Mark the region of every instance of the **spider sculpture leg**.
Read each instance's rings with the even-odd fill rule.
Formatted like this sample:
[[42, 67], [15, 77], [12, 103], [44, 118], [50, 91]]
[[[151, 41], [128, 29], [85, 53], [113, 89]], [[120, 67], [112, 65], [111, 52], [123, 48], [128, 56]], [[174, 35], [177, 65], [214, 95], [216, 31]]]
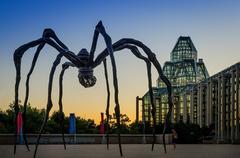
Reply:
[[[23, 137], [28, 150], [30, 150], [29, 149], [26, 136], [26, 110], [29, 94], [29, 83], [31, 75], [35, 67], [36, 62], [41, 51], [45, 44], [46, 43], [43, 43], [38, 46], [35, 54], [33, 59], [31, 67], [27, 75], [26, 84], [25, 82], [26, 88], [24, 104], [23, 119]], [[49, 29], [45, 29], [43, 33], [43, 38], [52, 38], [63, 48], [67, 50], [69, 49], [60, 41], [56, 35], [53, 30]]]
[[[56, 43], [52, 40], [49, 38], [40, 38], [40, 39], [30, 42], [21, 46], [17, 49], [15, 50], [14, 55], [14, 61], [16, 70], [16, 74], [15, 93], [15, 101], [14, 106], [16, 115], [17, 117], [18, 111], [19, 113], [18, 96], [20, 79], [21, 75], [21, 61], [22, 57], [26, 51], [30, 48], [43, 44], [47, 43], [48, 44], [54, 48], [60, 53], [58, 57], [59, 58], [61, 58], [63, 56], [65, 57], [73, 63], [74, 65], [79, 66], [83, 65], [83, 63], [79, 60], [75, 54], [61, 47], [57, 44], [59, 41]], [[48, 98], [51, 98], [51, 90], [50, 85], [53, 84], [49, 81], [49, 89]], [[53, 65], [53, 67], [50, 75], [51, 76], [51, 74], [54, 74], [55, 69]], [[14, 153], [16, 153], [16, 140], [15, 142], [14, 149]], [[15, 129], [15, 141], [17, 137], [17, 132]], [[57, 61], [54, 61], [55, 65], [57, 65]], [[48, 110], [52, 108], [47, 108], [47, 111], [50, 111]], [[35, 152], [36, 154], [37, 144], [36, 146]], [[50, 76], [50, 80], [52, 80], [52, 76], [51, 78]], [[48, 105], [52, 105], [49, 103], [48, 103]], [[40, 138], [40, 137], [41, 133], [39, 136], [39, 140]], [[15, 124], [16, 122], [16, 118], [15, 119]], [[47, 106], [49, 107], [51, 106]]]
[[[120, 46], [126, 44], [134, 45], [141, 48], [146, 54], [151, 63], [153, 63], [154, 67], [157, 69], [159, 76], [166, 85], [167, 87], [168, 94], [168, 98], [169, 110], [165, 120], [163, 134], [163, 141], [165, 153], [166, 153], [165, 134], [168, 123], [169, 125], [170, 118], [172, 111], [173, 106], [172, 97], [171, 84], [169, 80], [164, 75], [161, 68], [160, 64], [156, 58], [155, 54], [145, 45], [141, 42], [137, 40], [128, 38], [123, 38], [112, 45], [113, 49], [115, 49]], [[109, 53], [107, 49], [106, 48], [103, 52], [98, 55], [93, 63], [93, 67], [95, 67], [100, 64], [107, 55], [108, 57]]]
[[[106, 63], [106, 59], [105, 58], [103, 62], [104, 64], [104, 70], [106, 83], [107, 89], [107, 101], [106, 114], [106, 118], [107, 122], [106, 129], [107, 147], [108, 150], [109, 148], [109, 136], [108, 132], [109, 124], [109, 115], [110, 99], [110, 89], [109, 87], [108, 76]], [[92, 65], [93, 63], [94, 54], [96, 49], [97, 42], [99, 35], [99, 30], [98, 32], [97, 28], [99, 24], [98, 24], [95, 29], [94, 33], [93, 40], [90, 52], [89, 63], [89, 65]], [[101, 22], [102, 21], [98, 22], [101, 23]]]
[[154, 149], [154, 145], [156, 141], [155, 131], [156, 123], [156, 118], [155, 113], [156, 109], [155, 107], [155, 103], [153, 99], [152, 81], [151, 74], [151, 63], [148, 58], [145, 57], [141, 55], [141, 54], [137, 48], [138, 47], [131, 45], [127, 45], [128, 44], [124, 45], [121, 45], [117, 47], [114, 47], [114, 51], [118, 51], [126, 48], [131, 50], [132, 52], [136, 57], [145, 61], [147, 66], [148, 82], [149, 91], [151, 106], [152, 104], [152, 109], [153, 125], [153, 135], [152, 150]]
[[149, 92], [150, 98], [150, 104], [152, 105], [152, 109], [153, 125], [153, 129], [152, 134], [153, 132], [152, 150], [153, 152], [155, 142], [156, 142], [155, 130], [156, 126], [156, 112], [155, 114], [156, 108], [155, 103], [153, 97], [152, 81], [151, 72], [151, 62], [147, 59], [149, 58], [147, 58], [142, 55], [141, 54], [136, 46], [130, 45], [123, 45], [118, 47], [113, 51], [118, 51], [126, 48], [130, 50], [131, 50], [131, 51], [136, 57], [145, 61], [147, 67], [148, 83]]
[[110, 36], [106, 33], [104, 26], [103, 26], [101, 21], [97, 24], [96, 28], [96, 32], [97, 30], [103, 37], [105, 41], [107, 48], [108, 52], [110, 56], [112, 66], [113, 76], [113, 81], [115, 92], [115, 110], [116, 117], [117, 121], [118, 131], [118, 138], [120, 153], [121, 157], [122, 155], [123, 157], [121, 144], [120, 129], [120, 113], [119, 98], [118, 96], [119, 92], [118, 87], [117, 70], [114, 56], [113, 52], [112, 43]]
[[107, 145], [107, 149], [109, 149], [109, 135], [108, 131], [109, 125], [109, 115], [110, 99], [110, 90], [109, 86], [108, 77], [107, 66], [106, 59], [103, 60], [104, 65], [104, 69], [106, 82], [107, 92], [107, 100], [106, 115], [106, 131]]
[[[59, 77], [59, 88], [60, 86], [59, 91], [59, 110], [61, 114], [60, 121], [60, 123], [62, 127], [62, 136], [64, 144], [64, 148], [66, 149], [64, 134], [64, 122], [63, 124], [64, 118], [64, 114], [62, 110], [63, 108], [62, 100], [63, 90], [63, 78], [65, 71], [65, 70], [69, 68], [69, 66], [74, 67], [75, 67], [75, 65], [69, 62], [67, 62], [62, 65], [62, 69]], [[107, 120], [107, 126], [108, 126], [109, 116], [109, 110], [110, 102], [109, 104], [110, 98], [110, 91], [108, 79], [108, 76], [106, 62], [106, 58], [103, 62], [104, 64], [104, 68], [106, 80], [107, 90], [107, 106], [106, 110]], [[108, 149], [108, 145], [109, 139], [108, 134], [107, 132], [107, 147]], [[106, 131], [108, 132], [108, 127], [107, 127]]]
[[[113, 50], [115, 51], [119, 51], [126, 48], [131, 50], [132, 52], [136, 57], [145, 61], [147, 66], [148, 81], [149, 85], [150, 97], [151, 104], [155, 107], [155, 105], [153, 101], [153, 95], [152, 86], [151, 69], [151, 63], [146, 57], [142, 56], [137, 48], [137, 47], [130, 45], [124, 45], [119, 47]], [[109, 102], [110, 96], [108, 80], [107, 70], [106, 63], [106, 59], [104, 59], [103, 62], [104, 64], [105, 74], [107, 89], [108, 98], [107, 99], [107, 106], [106, 110], [107, 120], [107, 127], [108, 125], [109, 109]], [[156, 121], [155, 114], [151, 115], [153, 116], [154, 123], [153, 130], [153, 146], [155, 143], [155, 123]], [[108, 146], [109, 138], [107, 132], [107, 148]]]
[[28, 74], [27, 75], [26, 84], [25, 82], [26, 88], [25, 97], [24, 104], [23, 119], [23, 135], [24, 141], [26, 145], [28, 150], [29, 150], [28, 144], [26, 136], [26, 111], [27, 105], [29, 94], [29, 85], [30, 77], [32, 73], [35, 66], [35, 64], [39, 55], [39, 54], [41, 50], [44, 46], [44, 44], [40, 44], [37, 49], [33, 59], [31, 67]]
[[[59, 51], [65, 51], [61, 48], [51, 40], [45, 40], [44, 38], [40, 38], [40, 39], [30, 42], [24, 45], [15, 50], [14, 55], [14, 60], [16, 71], [16, 75], [15, 92], [15, 99], [14, 103], [15, 115], [15, 130], [14, 135], [15, 139], [14, 148], [14, 155], [16, 152], [17, 134], [17, 116], [19, 111], [19, 107], [18, 103], [19, 99], [19, 85], [21, 78], [21, 60], [23, 55], [29, 48], [34, 47], [40, 44], [47, 43], [54, 47], [55, 48]], [[24, 116], [23, 114], [24, 119], [26, 118], [25, 115], [26, 115], [24, 111]], [[25, 112], [26, 107], [25, 105], [24, 110]], [[25, 139], [26, 140], [26, 136], [25, 137], [24, 135]], [[25, 140], [26, 145], [27, 143]]]
[[[173, 98], [169, 96], [173, 94], [171, 94], [171, 89], [169, 85], [168, 86], [166, 81], [165, 85], [166, 83], [168, 91], [168, 93], [170, 93], [168, 97], [169, 107], [169, 109], [165, 119], [163, 133], [163, 137], [164, 149], [165, 153], [167, 153], [166, 149], [165, 140], [165, 136], [166, 130], [171, 121], [170, 122], [173, 106], [172, 99]], [[164, 76], [160, 77], [164, 82], [165, 79], [165, 82], [167, 78], [165, 76], [163, 77]], [[168, 84], [171, 84], [170, 81]]]
[[[101, 20], [96, 26], [94, 33], [92, 45], [90, 53], [89, 61], [89, 65], [93, 66], [92, 65], [93, 63], [94, 53], [96, 49], [97, 42], [98, 36], [99, 38], [99, 33], [102, 34], [103, 37], [107, 46], [107, 51], [109, 52], [111, 60], [113, 73], [113, 78], [115, 93], [115, 104], [116, 104], [115, 108], [115, 112], [117, 121], [118, 131], [118, 139], [120, 152], [121, 156], [123, 155], [122, 152], [121, 142], [120, 133], [120, 111], [118, 95], [118, 87], [117, 72], [116, 68], [115, 59], [113, 55], [112, 43], [111, 40], [110, 36], [106, 33], [104, 26], [103, 27]], [[109, 106], [108, 106], [106, 111], [107, 119], [109, 118], [109, 112], [107, 112], [109, 108]], [[107, 149], [108, 147], [108, 141], [110, 140], [107, 140]], [[109, 93], [109, 98], [110, 96], [110, 91]]]
[[46, 111], [45, 115], [44, 120], [40, 129], [38, 136], [36, 145], [34, 153], [34, 158], [36, 157], [36, 153], [38, 148], [39, 140], [40, 142], [41, 135], [43, 131], [49, 117], [49, 113], [53, 105], [52, 102], [51, 96], [52, 88], [53, 78], [56, 68], [59, 64], [61, 60], [62, 56], [62, 54], [59, 54], [55, 60], [51, 69], [49, 78], [48, 91], [48, 98]]
[[64, 73], [67, 68], [67, 67], [62, 66], [62, 70], [59, 77], [59, 104], [60, 120], [61, 128], [62, 132], [62, 136], [64, 145], [64, 149], [66, 150], [66, 145], [64, 135], [64, 115], [62, 101], [63, 90], [62, 90], [63, 88], [62, 83], [63, 85], [62, 81], [63, 83], [63, 77]]
[[64, 135], [64, 117], [63, 106], [62, 102], [63, 88], [63, 77], [66, 69], [70, 68], [68, 67], [70, 66], [74, 67], [75, 66], [71, 63], [67, 62], [62, 65], [62, 69], [59, 77], [59, 107], [60, 117], [60, 121], [62, 133], [62, 137], [64, 145], [64, 149], [66, 150], [66, 145]]
[[[123, 39], [117, 42], [116, 41], [116, 45], [121, 44], [119, 45], [126, 44], [130, 44], [135, 45], [143, 49], [143, 50], [146, 54], [148, 57], [148, 58], [153, 64], [157, 70], [159, 75], [159, 76], [166, 85], [167, 86], [168, 94], [168, 98], [169, 110], [165, 120], [163, 134], [163, 138], [164, 150], [166, 154], [166, 151], [165, 134], [167, 126], [169, 123], [170, 118], [172, 111], [173, 106], [172, 99], [171, 83], [170, 82], [163, 73], [161, 68], [160, 64], [156, 58], [155, 54], [145, 45], [141, 42], [133, 39]], [[152, 111], [152, 115], [155, 116], [155, 107], [153, 107]], [[114, 49], [114, 44], [113, 47]], [[152, 105], [154, 105], [153, 103]]]

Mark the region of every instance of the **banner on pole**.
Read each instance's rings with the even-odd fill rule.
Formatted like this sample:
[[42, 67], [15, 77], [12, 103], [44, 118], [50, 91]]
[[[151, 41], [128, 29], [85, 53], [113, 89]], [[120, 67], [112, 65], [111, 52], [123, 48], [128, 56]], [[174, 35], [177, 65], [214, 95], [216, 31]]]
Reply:
[[104, 134], [105, 133], [104, 128], [104, 113], [101, 113], [101, 117], [100, 130], [100, 134]]
[[20, 111], [17, 116], [17, 133], [19, 137], [19, 143], [22, 144], [23, 144], [23, 140], [22, 125], [23, 125], [22, 114]]
[[74, 142], [77, 143], [76, 132], [76, 118], [74, 113], [70, 113], [69, 122], [70, 126], [69, 127], [69, 134], [74, 134]]
[[70, 123], [69, 130], [69, 134], [76, 134], [76, 121], [75, 114], [74, 113], [70, 113], [69, 122]]

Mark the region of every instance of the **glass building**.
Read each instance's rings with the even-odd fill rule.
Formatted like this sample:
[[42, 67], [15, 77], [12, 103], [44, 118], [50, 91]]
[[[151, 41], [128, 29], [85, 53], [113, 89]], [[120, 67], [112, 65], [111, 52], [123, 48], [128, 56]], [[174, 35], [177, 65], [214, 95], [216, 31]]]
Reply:
[[215, 139], [217, 143], [233, 143], [238, 142], [239, 144], [240, 138], [240, 107], [239, 103], [240, 97], [240, 90], [239, 86], [240, 80], [240, 63], [236, 63], [238, 64], [233, 65], [218, 73], [199, 83], [192, 87], [192, 88], [189, 92], [191, 100], [190, 105], [190, 119], [191, 123], [197, 124], [201, 127], [212, 127], [215, 132]]
[[[174, 107], [173, 111], [172, 120], [176, 122], [182, 119], [185, 123], [190, 117], [190, 94], [185, 92], [190, 89], [196, 84], [204, 80], [209, 77], [208, 72], [202, 59], [198, 60], [197, 55], [197, 51], [190, 37], [186, 37], [180, 36], [177, 41], [170, 55], [170, 61], [165, 62], [163, 68], [163, 72], [165, 76], [169, 79], [172, 84], [173, 89], [174, 103]], [[162, 80], [158, 77], [156, 87], [153, 88], [154, 95], [156, 108], [156, 119], [157, 123], [164, 123], [165, 116], [168, 110], [167, 97], [167, 91], [166, 86]], [[151, 109], [149, 93], [148, 92], [141, 98], [142, 104], [142, 118], [146, 121], [151, 122]], [[137, 109], [137, 115], [139, 113]], [[139, 96], [137, 100], [139, 101]]]
[[[197, 60], [197, 51], [190, 37], [179, 37], [179, 38], [171, 53], [171, 61], [167, 61], [163, 67], [163, 72], [168, 78], [172, 84], [173, 98], [174, 107], [171, 118], [173, 123], [174, 122], [182, 121], [186, 123], [188, 122], [197, 124], [201, 127], [211, 127], [215, 134], [213, 139], [218, 143], [240, 143], [240, 67], [240, 63], [237, 63], [214, 75], [209, 77], [207, 70], [202, 59]], [[153, 88], [154, 96], [154, 100], [156, 107], [156, 119], [158, 124], [165, 122], [165, 117], [168, 111], [167, 94], [166, 85], [159, 79], [157, 79], [157, 86]], [[148, 91], [142, 98], [137, 97], [136, 121], [139, 121], [139, 106], [141, 100], [142, 110], [142, 121], [152, 123], [150, 97]]]

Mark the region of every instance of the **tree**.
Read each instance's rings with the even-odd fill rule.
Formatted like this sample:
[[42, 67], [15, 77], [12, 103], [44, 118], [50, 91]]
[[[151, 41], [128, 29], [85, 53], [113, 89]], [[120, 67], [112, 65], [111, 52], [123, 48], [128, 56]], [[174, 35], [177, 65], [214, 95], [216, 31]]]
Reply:
[[[26, 117], [26, 132], [29, 133], [38, 133], [41, 127], [41, 125], [44, 119], [45, 111], [44, 109], [39, 109], [31, 107], [30, 104], [27, 106]], [[22, 109], [22, 107], [20, 108]], [[22, 111], [24, 110], [20, 110]]]
[[[120, 133], [129, 133], [129, 127], [128, 125], [131, 121], [127, 115], [125, 114], [120, 114]], [[110, 116], [109, 121], [109, 133], [116, 133], [118, 129], [117, 126], [116, 116], [114, 112], [113, 114], [113, 118], [112, 116]], [[106, 123], [106, 120], [105, 121]]]
[[10, 125], [12, 124], [12, 118], [11, 120], [5, 111], [4, 113], [1, 109], [0, 112], [0, 133], [11, 133], [9, 132], [13, 129], [12, 128]]
[[97, 133], [96, 124], [95, 125], [94, 120], [90, 119], [86, 119], [79, 117], [76, 118], [76, 123], [77, 133], [91, 133], [89, 134]]
[[[49, 119], [45, 128], [45, 131], [48, 133], [62, 133], [61, 117], [63, 117], [63, 126], [64, 133], [65, 133], [69, 132], [66, 130], [68, 129], [67, 126], [67, 119], [63, 113], [61, 113], [59, 112], [61, 111], [54, 111], [50, 117], [50, 119]], [[61, 115], [63, 114], [63, 116]]]
[[[44, 114], [45, 111], [42, 109], [40, 110], [36, 108], [31, 107], [29, 103], [27, 106], [26, 115], [26, 122], [25, 124], [27, 133], [38, 133], [40, 126], [38, 126], [42, 123]], [[5, 128], [1, 128], [1, 133], [13, 133], [14, 131], [14, 117], [15, 119], [14, 104], [12, 103], [10, 103], [9, 107], [5, 112], [1, 111], [0, 114], [0, 118], [1, 126]], [[19, 104], [20, 110], [18, 111], [23, 112], [23, 105]]]

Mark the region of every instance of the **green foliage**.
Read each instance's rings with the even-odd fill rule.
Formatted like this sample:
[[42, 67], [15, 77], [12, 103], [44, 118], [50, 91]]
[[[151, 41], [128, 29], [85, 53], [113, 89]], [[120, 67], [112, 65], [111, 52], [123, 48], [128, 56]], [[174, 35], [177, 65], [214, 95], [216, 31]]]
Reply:
[[6, 112], [0, 111], [0, 133], [10, 133], [8, 132], [12, 130], [11, 123], [12, 125], [12, 119], [8, 116]]
[[[31, 104], [27, 105], [26, 114], [26, 121], [25, 125], [28, 133], [37, 133], [43, 120], [44, 112], [46, 112], [42, 109], [40, 110], [36, 108], [31, 107], [30, 105]], [[14, 123], [15, 115], [13, 103], [12, 102], [9, 106], [9, 107], [5, 112], [1, 111], [0, 114], [0, 123], [2, 127], [0, 130], [0, 133], [13, 133], [14, 129]], [[20, 106], [20, 112], [23, 112], [23, 107], [22, 105], [18, 105]]]
[[[131, 121], [127, 115], [125, 114], [120, 114], [120, 133], [125, 134], [129, 133], [129, 127], [128, 125]], [[112, 116], [110, 116], [109, 121], [109, 133], [116, 133], [118, 130], [117, 125], [116, 116], [114, 113], [112, 118]], [[105, 121], [106, 123], [106, 120]]]
[[[45, 110], [44, 109], [40, 109], [34, 108], [29, 105], [27, 106], [26, 117], [26, 125], [27, 133], [38, 133], [40, 129], [41, 125], [42, 124], [45, 113]], [[23, 111], [22, 109], [21, 107], [21, 111]]]
[[[170, 124], [166, 130], [166, 133], [171, 133], [172, 128], [174, 128], [178, 134], [178, 143], [198, 143], [201, 138], [205, 138], [206, 136], [213, 135], [214, 125], [207, 127], [200, 128], [198, 125], [189, 123], [183, 123], [182, 121], [175, 124]], [[121, 122], [120, 129], [121, 134], [142, 134], [145, 126], [145, 133], [148, 134], [152, 134], [152, 125], [148, 122], [145, 123], [145, 125], [141, 122], [137, 123], [138, 122], [132, 122], [126, 114], [120, 114], [120, 121]], [[38, 109], [33, 107], [29, 105], [27, 105], [26, 119], [27, 117], [26, 124], [26, 133], [38, 133], [44, 118], [45, 113], [45, 109]], [[45, 127], [44, 133], [61, 133], [62, 128], [60, 120], [62, 116], [64, 120], [64, 133], [68, 133], [69, 125], [69, 117], [66, 117], [58, 111], [54, 111], [50, 117]], [[14, 111], [13, 104], [10, 104], [8, 109], [5, 111], [0, 110], [0, 133], [13, 133], [14, 129]], [[81, 117], [76, 117], [76, 123], [77, 133], [84, 134], [92, 134], [99, 133], [100, 125], [95, 124], [94, 120], [90, 119], [85, 119]], [[114, 133], [118, 132], [115, 113], [110, 117], [109, 122], [108, 133]], [[163, 128], [163, 124], [157, 124], [156, 127], [156, 134], [162, 134]], [[20, 112], [23, 112], [23, 107], [24, 106], [20, 105]], [[107, 127], [105, 119], [105, 128]]]
[[[40, 128], [42, 124], [45, 114], [45, 110], [43, 109], [38, 109], [33, 107], [29, 105], [27, 105], [26, 116], [26, 125], [25, 123], [27, 133], [39, 133]], [[13, 104], [11, 103], [6, 111], [1, 111], [1, 108], [0, 111], [0, 133], [13, 133], [14, 131], [14, 117], [15, 119]], [[62, 128], [60, 123], [61, 113], [57, 111], [58, 112], [54, 111], [50, 117], [45, 127], [44, 132], [45, 133], [61, 133]], [[97, 133], [96, 124], [95, 126], [94, 120], [89, 119], [85, 119], [78, 117], [76, 118], [76, 122], [77, 132], [80, 133]], [[69, 117], [67, 117], [63, 116], [64, 120], [64, 133], [68, 133], [69, 123]], [[20, 112], [23, 112], [23, 106], [19, 104], [20, 108]]]
[[139, 123], [135, 122], [131, 122], [133, 123], [129, 124], [129, 133], [132, 134], [141, 134], [142, 132], [140, 127], [141, 123], [142, 122]]
[[62, 116], [63, 118], [63, 125], [64, 133], [67, 133], [68, 131], [68, 125], [67, 127], [68, 122], [68, 118], [66, 118], [64, 114], [62, 115], [63, 114], [58, 111], [54, 111], [51, 116], [47, 123], [47, 124], [45, 128], [46, 133], [61, 133], [62, 131], [61, 118]]
[[98, 132], [96, 128], [96, 123], [95, 125], [94, 120], [90, 119], [86, 119], [79, 117], [76, 118], [76, 123], [77, 133], [84, 134], [82, 133], [87, 133], [91, 134], [96, 133]]
[[176, 124], [175, 123], [174, 128], [178, 134], [178, 143], [198, 143], [200, 138], [202, 135], [202, 131], [200, 127], [198, 126], [200, 125], [192, 124], [190, 123], [186, 124], [182, 122], [180, 122]]

